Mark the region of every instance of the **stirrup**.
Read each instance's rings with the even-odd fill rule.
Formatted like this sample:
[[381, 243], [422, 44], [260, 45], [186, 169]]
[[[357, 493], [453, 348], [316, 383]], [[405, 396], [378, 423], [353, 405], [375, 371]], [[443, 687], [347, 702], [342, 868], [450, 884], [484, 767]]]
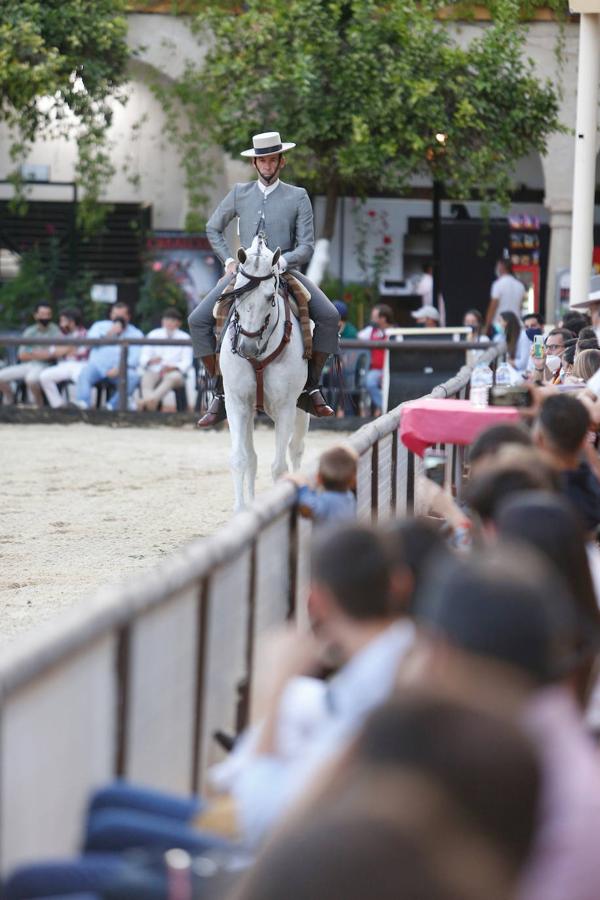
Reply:
[[335, 412], [326, 402], [319, 388], [317, 388], [310, 391], [304, 390], [298, 398], [297, 405], [300, 409], [317, 417], [327, 417], [334, 416]]
[[226, 420], [227, 416], [225, 405], [225, 399], [223, 395], [215, 394], [211, 403], [207, 411], [204, 415], [197, 423], [197, 428], [204, 428], [213, 427], [222, 421]]

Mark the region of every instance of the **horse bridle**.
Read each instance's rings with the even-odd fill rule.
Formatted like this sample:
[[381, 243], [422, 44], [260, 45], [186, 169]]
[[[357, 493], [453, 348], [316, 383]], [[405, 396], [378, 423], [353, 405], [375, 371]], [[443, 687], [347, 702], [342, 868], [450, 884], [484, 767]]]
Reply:
[[[277, 273], [271, 272], [263, 276], [253, 276], [240, 267], [240, 274], [247, 278], [248, 282], [240, 287], [224, 295], [224, 298], [237, 300], [256, 288], [260, 283], [272, 278], [274, 279], [274, 289], [271, 298], [271, 307], [275, 308], [277, 295], [279, 287], [279, 277]], [[238, 345], [239, 337], [257, 338], [259, 344], [270, 322], [270, 312], [267, 312], [262, 325], [257, 331], [251, 332], [244, 329], [241, 325], [237, 308], [234, 306], [232, 317], [232, 324], [234, 333], [232, 337], [232, 352], [249, 361], [252, 360], [240, 352]], [[279, 322], [280, 314], [278, 309], [277, 320], [266, 340], [263, 347], [258, 349], [257, 358], [262, 353]]]
[[[255, 332], [248, 332], [240, 326], [239, 315], [236, 306], [232, 315], [234, 331], [232, 339], [232, 352], [247, 360], [254, 370], [257, 384], [256, 399], [256, 408], [262, 411], [264, 407], [264, 371], [267, 366], [279, 357], [291, 339], [292, 326], [290, 305], [286, 290], [283, 291], [283, 301], [285, 312], [285, 320], [282, 338], [277, 347], [266, 358], [259, 358], [275, 330], [280, 318], [280, 313], [278, 309], [278, 317], [265, 342], [263, 348], [258, 351], [257, 357], [246, 357], [241, 354], [237, 345], [240, 335], [252, 338], [256, 337], [260, 340], [268, 326], [270, 319], [270, 313], [268, 312], [261, 328]], [[261, 282], [273, 278], [275, 283], [270, 305], [275, 308], [279, 286], [279, 273], [272, 272], [264, 276], [252, 276], [240, 268], [240, 273], [248, 279], [248, 283], [223, 295], [220, 299], [226, 300], [231, 298], [238, 299], [253, 289]]]

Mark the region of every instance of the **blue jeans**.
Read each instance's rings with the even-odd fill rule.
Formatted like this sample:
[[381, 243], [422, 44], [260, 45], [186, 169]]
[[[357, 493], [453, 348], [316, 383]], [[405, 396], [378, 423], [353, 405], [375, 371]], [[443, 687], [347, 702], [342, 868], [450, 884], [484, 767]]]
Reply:
[[90, 815], [102, 809], [121, 809], [132, 811], [146, 812], [167, 817], [185, 822], [190, 822], [201, 812], [206, 804], [196, 795], [179, 795], [168, 792], [130, 783], [122, 779], [117, 779], [105, 787], [98, 790], [92, 795], [89, 806]]
[[[87, 363], [80, 373], [77, 384], [76, 398], [78, 402], [84, 402], [88, 408], [91, 403], [91, 393], [94, 386], [105, 378], [118, 389], [119, 382], [119, 377], [109, 377], [103, 372], [93, 363]], [[131, 395], [140, 382], [140, 375], [133, 369], [128, 369], [127, 374], [127, 397]], [[118, 390], [117, 390], [109, 402], [108, 405], [111, 410], [117, 410], [119, 401]]]
[[374, 405], [377, 409], [382, 410], [383, 401], [382, 394], [382, 385], [383, 371], [379, 369], [371, 369], [366, 373], [365, 382], [365, 386]]

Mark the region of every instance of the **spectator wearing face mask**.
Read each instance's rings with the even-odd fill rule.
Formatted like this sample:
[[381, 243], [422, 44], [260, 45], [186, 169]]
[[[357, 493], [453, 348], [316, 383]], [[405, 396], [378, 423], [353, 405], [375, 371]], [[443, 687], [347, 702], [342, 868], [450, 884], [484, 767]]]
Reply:
[[566, 349], [575, 342], [575, 334], [567, 329], [563, 328], [557, 328], [548, 333], [541, 358], [535, 356], [535, 346], [531, 350], [531, 368], [534, 382], [541, 383], [545, 382], [556, 384], [560, 383], [564, 380], [565, 372], [563, 368], [563, 359]]
[[34, 399], [38, 407], [43, 407], [43, 396], [40, 384], [40, 378], [43, 372], [55, 358], [55, 348], [51, 346], [30, 345], [26, 343], [27, 338], [38, 338], [59, 337], [61, 332], [58, 326], [52, 320], [52, 308], [47, 302], [41, 301], [36, 306], [33, 313], [35, 324], [27, 327], [23, 332], [24, 344], [19, 347], [17, 353], [18, 363], [14, 365], [0, 369], [0, 390], [4, 403], [13, 403], [15, 399], [15, 385], [24, 382]]
[[[116, 343], [95, 347], [91, 350], [88, 361], [78, 377], [76, 405], [83, 409], [90, 408], [92, 388], [101, 381], [107, 380], [117, 389], [120, 381], [119, 370], [120, 355], [119, 340], [127, 338], [144, 338], [143, 333], [131, 323], [131, 313], [128, 305], [123, 302], [116, 302], [111, 309], [110, 318], [96, 322], [90, 327], [88, 338], [114, 338]], [[138, 368], [141, 346], [131, 346], [128, 353], [127, 392], [129, 398], [140, 382]], [[118, 389], [109, 402], [109, 408], [116, 410], [118, 402]]]

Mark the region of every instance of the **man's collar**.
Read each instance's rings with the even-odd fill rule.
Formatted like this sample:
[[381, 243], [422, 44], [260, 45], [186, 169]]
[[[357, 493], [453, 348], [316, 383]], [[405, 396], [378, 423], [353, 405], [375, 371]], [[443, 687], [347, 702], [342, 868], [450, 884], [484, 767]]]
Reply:
[[261, 191], [266, 197], [271, 193], [278, 187], [280, 183], [279, 177], [273, 184], [269, 185], [264, 185], [262, 181], [259, 178], [256, 183]]

